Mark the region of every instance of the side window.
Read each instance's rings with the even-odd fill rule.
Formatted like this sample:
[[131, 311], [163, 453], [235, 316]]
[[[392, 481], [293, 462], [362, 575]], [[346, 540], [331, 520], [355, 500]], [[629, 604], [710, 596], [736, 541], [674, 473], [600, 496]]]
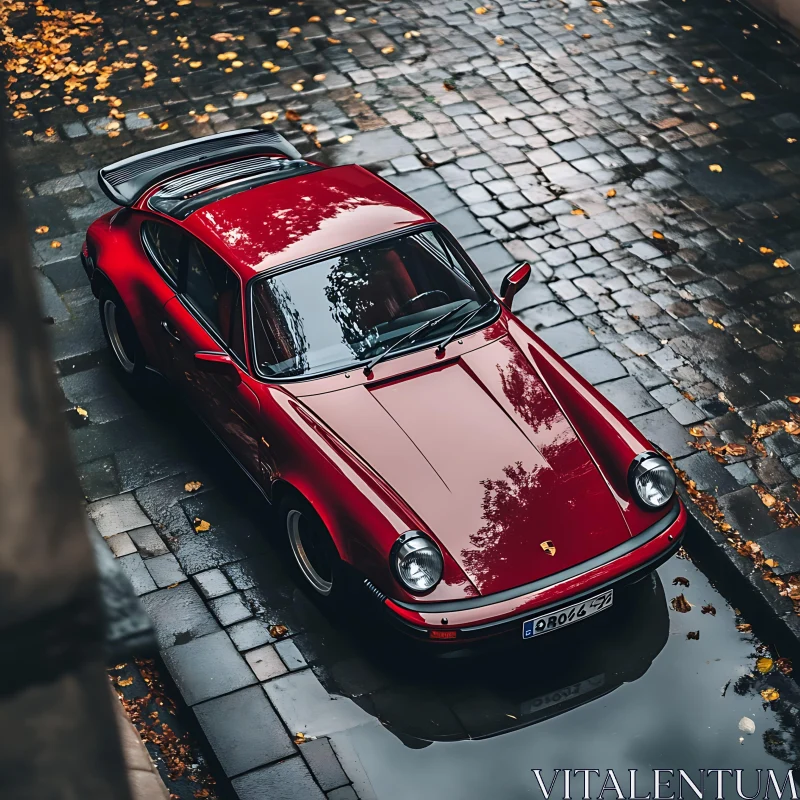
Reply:
[[242, 324], [242, 306], [240, 282], [238, 278], [217, 255], [204, 246], [196, 242], [191, 242], [188, 252], [185, 294], [217, 333], [240, 358], [244, 361], [244, 338]]
[[175, 285], [177, 284], [185, 242], [183, 234], [176, 228], [159, 222], [145, 221], [142, 226], [142, 233], [147, 244], [158, 264]]

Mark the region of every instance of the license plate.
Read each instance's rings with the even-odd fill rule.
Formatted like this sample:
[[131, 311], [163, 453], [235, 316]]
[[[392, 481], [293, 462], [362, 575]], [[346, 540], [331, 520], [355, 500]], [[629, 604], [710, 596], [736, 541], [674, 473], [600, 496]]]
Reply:
[[520, 715], [524, 717], [533, 715], [568, 701], [572, 701], [587, 694], [595, 692], [603, 687], [605, 683], [605, 673], [578, 682], [569, 686], [552, 691], [522, 703], [520, 707]]
[[522, 635], [525, 639], [551, 632], [594, 615], [611, 607], [613, 603], [613, 588], [603, 593], [565, 608], [523, 622]]

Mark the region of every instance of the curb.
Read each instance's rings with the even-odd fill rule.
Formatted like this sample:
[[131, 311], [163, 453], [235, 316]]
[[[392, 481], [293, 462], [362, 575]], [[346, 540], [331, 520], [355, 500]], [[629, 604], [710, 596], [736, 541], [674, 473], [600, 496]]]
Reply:
[[679, 481], [678, 492], [692, 521], [687, 527], [690, 555], [698, 555], [713, 577], [725, 584], [732, 586], [744, 603], [748, 618], [758, 620], [755, 624], [761, 631], [760, 638], [783, 647], [782, 655], [788, 655], [783, 650], [791, 651], [791, 654], [800, 654], [800, 618], [794, 613], [793, 604], [788, 598], [781, 596], [773, 584], [763, 579], [761, 573], [750, 560], [736, 553], [710, 521], [694, 503], [683, 485]]

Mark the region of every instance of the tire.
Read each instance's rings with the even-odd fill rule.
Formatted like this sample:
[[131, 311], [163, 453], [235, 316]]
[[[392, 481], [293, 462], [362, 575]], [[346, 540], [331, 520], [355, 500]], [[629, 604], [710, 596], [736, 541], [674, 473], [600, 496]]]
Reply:
[[279, 505], [279, 521], [304, 584], [311, 588], [316, 596], [328, 603], [332, 603], [342, 598], [345, 593], [345, 576], [342, 562], [335, 544], [323, 522], [308, 502], [297, 495], [291, 495], [284, 498]]
[[113, 289], [106, 287], [100, 291], [99, 306], [100, 320], [106, 340], [113, 357], [115, 368], [122, 381], [131, 388], [139, 388], [145, 383], [146, 373], [146, 356], [130, 316], [121, 299]]

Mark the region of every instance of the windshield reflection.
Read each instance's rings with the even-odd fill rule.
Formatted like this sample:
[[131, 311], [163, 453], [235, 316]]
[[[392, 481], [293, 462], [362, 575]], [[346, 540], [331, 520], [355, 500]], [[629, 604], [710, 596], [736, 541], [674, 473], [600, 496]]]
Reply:
[[[437, 341], [476, 311], [470, 327], [482, 327], [496, 314], [497, 303], [436, 230], [423, 230], [359, 248], [314, 263], [261, 278], [253, 287], [253, 333], [257, 371], [264, 377], [292, 377], [313, 375], [346, 369], [382, 353], [418, 326], [452, 310], [451, 317], [436, 330]], [[428, 335], [413, 344], [430, 343]], [[398, 346], [398, 354], [408, 348]]]

